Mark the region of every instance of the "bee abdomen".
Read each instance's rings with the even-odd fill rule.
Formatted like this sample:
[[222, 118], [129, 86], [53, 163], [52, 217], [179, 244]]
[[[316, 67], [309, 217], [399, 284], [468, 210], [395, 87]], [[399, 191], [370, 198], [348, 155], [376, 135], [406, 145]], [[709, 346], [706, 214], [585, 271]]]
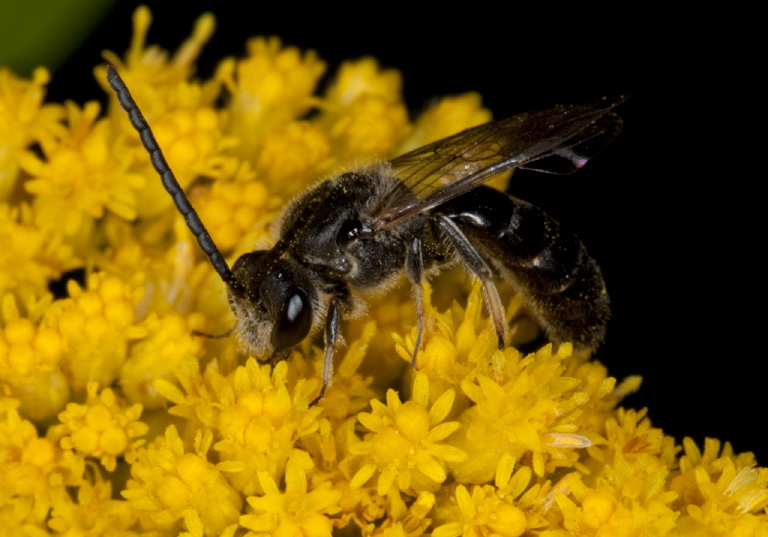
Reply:
[[595, 348], [604, 340], [606, 324], [610, 316], [609, 299], [600, 269], [577, 236], [566, 230], [556, 221], [535, 206], [488, 187], [482, 186], [439, 207], [439, 213], [451, 218], [461, 229], [490, 265], [506, 280], [512, 283], [523, 296], [530, 311], [536, 315], [550, 339], [556, 343], [568, 341], [581, 348]]

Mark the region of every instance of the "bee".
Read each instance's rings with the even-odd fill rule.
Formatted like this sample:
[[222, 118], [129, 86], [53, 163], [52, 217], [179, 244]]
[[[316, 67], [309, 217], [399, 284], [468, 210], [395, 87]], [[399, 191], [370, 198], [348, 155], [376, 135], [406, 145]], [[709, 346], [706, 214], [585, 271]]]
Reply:
[[414, 365], [424, 332], [425, 314], [422, 283], [437, 272], [460, 263], [480, 280], [499, 348], [504, 349], [507, 333], [504, 307], [493, 278], [497, 276], [510, 283], [553, 343], [570, 341], [578, 348], [594, 349], [602, 343], [610, 314], [609, 299], [600, 269], [579, 239], [535, 206], [482, 184], [506, 170], [517, 168], [559, 174], [574, 173], [616, 138], [622, 127], [622, 119], [612, 110], [626, 99], [622, 96], [527, 113], [474, 127], [385, 162], [381, 162], [325, 180], [303, 192], [287, 206], [278, 222], [278, 239], [272, 248], [243, 254], [230, 269], [170, 169], [148, 125], [115, 68], [107, 68], [108, 81], [128, 115], [165, 187], [206, 255], [228, 289], [228, 301], [237, 319], [236, 329], [242, 342], [257, 358], [274, 363], [287, 358], [292, 348], [309, 336], [324, 334], [324, 357], [321, 398], [332, 379], [334, 351], [340, 340], [341, 320], [358, 317], [366, 311], [362, 296], [388, 289], [405, 276], [412, 285], [417, 322], [417, 333], [412, 359]]

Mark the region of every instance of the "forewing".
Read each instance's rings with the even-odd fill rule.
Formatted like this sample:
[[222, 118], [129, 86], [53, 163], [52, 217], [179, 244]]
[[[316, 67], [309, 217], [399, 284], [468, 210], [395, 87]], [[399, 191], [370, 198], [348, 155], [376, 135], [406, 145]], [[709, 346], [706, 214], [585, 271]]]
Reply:
[[622, 125], [621, 117], [610, 111], [625, 100], [627, 96], [618, 96], [578, 105], [559, 106], [548, 110], [527, 112], [504, 120], [483, 124], [402, 155], [391, 161], [393, 175], [402, 181], [404, 188], [397, 191], [383, 204], [378, 220], [378, 227], [389, 228], [408, 217], [433, 208], [469, 191], [502, 172], [514, 168], [525, 168], [550, 173], [565, 174], [575, 172], [605, 147], [618, 135]]

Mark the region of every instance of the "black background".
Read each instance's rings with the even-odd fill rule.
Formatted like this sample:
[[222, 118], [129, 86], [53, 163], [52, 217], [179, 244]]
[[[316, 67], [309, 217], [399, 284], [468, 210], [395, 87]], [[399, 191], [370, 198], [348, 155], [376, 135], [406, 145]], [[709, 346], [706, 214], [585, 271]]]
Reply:
[[[468, 1], [459, 11], [433, 5], [420, 14], [416, 6], [360, 4], [350, 11], [322, 3], [309, 8], [286, 2], [281, 5], [219, 2], [207, 5], [187, 4], [183, 11], [153, 4], [154, 21], [148, 40], [173, 51], [189, 33], [197, 16], [207, 9], [217, 14], [217, 31], [198, 62], [200, 75], [209, 76], [222, 56], [243, 54], [247, 37], [278, 34], [284, 43], [318, 51], [332, 74], [342, 61], [370, 55], [403, 73], [405, 100], [415, 114], [437, 96], [478, 90], [497, 118], [559, 103], [587, 101], [603, 95], [633, 94], [619, 109], [626, 127], [616, 142], [578, 174], [564, 177], [519, 173], [513, 181], [512, 193], [541, 207], [580, 236], [602, 268], [614, 304], [606, 343], [597, 354], [613, 376], [643, 375], [643, 387], [625, 403], [636, 408], [648, 407], [652, 423], [678, 439], [690, 435], [701, 445], [705, 435], [731, 441], [737, 451], [754, 451], [764, 465], [768, 452], [760, 440], [766, 388], [762, 278], [762, 176], [752, 152], [760, 135], [759, 98], [740, 62], [750, 62], [746, 35], [724, 36], [731, 24], [724, 19], [713, 29], [692, 18], [638, 11], [584, 13], [510, 5], [500, 12]], [[134, 2], [121, 2], [67, 63], [52, 77], [51, 99], [104, 99], [91, 74], [103, 48], [123, 54], [129, 43]]]

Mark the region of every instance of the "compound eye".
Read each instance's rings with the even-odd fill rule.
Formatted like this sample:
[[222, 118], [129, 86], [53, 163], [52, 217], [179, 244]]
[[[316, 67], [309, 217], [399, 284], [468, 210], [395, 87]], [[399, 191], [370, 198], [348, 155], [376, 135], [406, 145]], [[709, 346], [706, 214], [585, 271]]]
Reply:
[[288, 292], [280, 312], [280, 316], [272, 331], [271, 341], [275, 351], [287, 350], [301, 342], [309, 333], [312, 323], [312, 317], [311, 304], [307, 295], [301, 288], [293, 287]]

